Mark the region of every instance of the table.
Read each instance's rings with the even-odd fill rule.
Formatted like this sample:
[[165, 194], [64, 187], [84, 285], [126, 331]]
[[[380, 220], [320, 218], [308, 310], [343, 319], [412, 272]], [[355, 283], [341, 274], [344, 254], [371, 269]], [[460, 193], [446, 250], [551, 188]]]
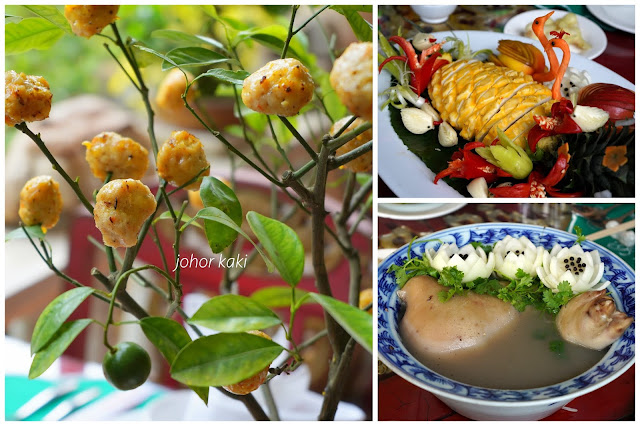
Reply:
[[[400, 27], [404, 36], [409, 37], [419, 31], [427, 33], [452, 29], [465, 30], [479, 30], [501, 32], [507, 21], [517, 14], [533, 9], [533, 6], [511, 6], [505, 5], [483, 6], [459, 6], [446, 23], [440, 24], [427, 24], [421, 21], [409, 6], [379, 6], [379, 30], [387, 37], [397, 33]], [[606, 50], [594, 61], [608, 68], [635, 84], [635, 38], [632, 34], [606, 27], [604, 29], [608, 42]], [[389, 189], [382, 179], [378, 177], [378, 197], [396, 197], [395, 193]]]
[[[378, 248], [398, 247], [409, 241], [415, 236], [420, 236], [453, 226], [486, 222], [516, 222], [550, 226], [560, 229], [567, 229], [577, 224], [588, 234], [601, 227], [572, 213], [577, 207], [570, 204], [469, 204], [453, 213], [441, 217], [419, 220], [401, 221], [394, 219], [378, 218]], [[418, 387], [397, 376], [382, 365], [379, 369], [378, 386], [378, 419], [382, 421], [387, 420], [470, 420], [451, 409], [429, 392]], [[574, 400], [568, 404], [566, 409], [561, 409], [544, 420], [634, 420], [635, 382], [635, 366], [632, 367], [613, 382], [597, 390]], [[613, 205], [609, 204], [587, 205], [599, 209], [613, 207], [606, 218], [617, 218], [636, 208], [634, 204]], [[621, 256], [633, 267], [635, 263], [635, 248], [631, 248]], [[597, 242], [610, 249], [617, 243], [613, 238], [607, 237]]]

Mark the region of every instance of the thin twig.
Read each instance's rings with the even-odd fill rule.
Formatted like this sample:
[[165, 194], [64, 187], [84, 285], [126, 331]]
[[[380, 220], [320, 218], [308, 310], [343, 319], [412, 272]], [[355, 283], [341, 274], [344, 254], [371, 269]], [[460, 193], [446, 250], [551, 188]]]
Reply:
[[313, 159], [317, 161], [318, 156], [316, 152], [310, 146], [305, 139], [290, 122], [287, 118], [282, 116], [277, 117], [284, 123], [287, 128], [301, 144], [310, 156]]
[[281, 55], [281, 59], [287, 58], [286, 57], [290, 42], [294, 34], [293, 30], [293, 26], [295, 21], [295, 17], [298, 10], [300, 6], [298, 5], [293, 5], [292, 8], [291, 16], [289, 25], [287, 38], [285, 41]]
[[354, 129], [339, 136], [340, 137], [333, 138], [329, 144], [329, 150], [333, 152], [345, 144], [371, 128], [372, 126], [371, 122], [365, 122]]
[[352, 150], [347, 153], [335, 158], [331, 161], [330, 168], [332, 170], [344, 165], [366, 153], [372, 151], [372, 141], [369, 141]]
[[93, 215], [93, 207], [92, 205], [82, 192], [78, 183], [78, 177], [76, 180], [72, 180], [66, 172], [53, 156], [42, 140], [39, 134], [37, 135], [30, 130], [25, 122], [14, 125], [14, 127], [25, 134], [34, 141], [43, 154], [45, 155], [52, 165], [53, 169], [57, 171], [71, 187], [87, 210]]
[[272, 394], [270, 387], [269, 382], [265, 382], [260, 388], [264, 397], [265, 402], [267, 406], [267, 411], [268, 409], [270, 419], [273, 421], [280, 421], [279, 413]]
[[313, 20], [321, 13], [325, 10], [330, 7], [330, 5], [326, 5], [316, 12], [295, 30], [292, 34], [294, 35], [298, 33], [300, 31], [308, 24]]
[[278, 151], [281, 155], [288, 165], [290, 169], [294, 168], [286, 153], [282, 147], [275, 132], [271, 119], [271, 116], [267, 115], [267, 119], [272, 136], [275, 143]]

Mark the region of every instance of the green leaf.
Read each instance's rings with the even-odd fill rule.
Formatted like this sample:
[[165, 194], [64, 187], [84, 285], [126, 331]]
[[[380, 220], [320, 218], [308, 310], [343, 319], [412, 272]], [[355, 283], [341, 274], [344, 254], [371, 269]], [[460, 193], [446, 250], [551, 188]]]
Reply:
[[[265, 262], [269, 272], [272, 272], [274, 268], [273, 264], [266, 254], [229, 216], [217, 208], [213, 207], [208, 207], [200, 210], [196, 215], [194, 219], [198, 219], [200, 218], [205, 220], [205, 230], [206, 228], [206, 220], [214, 221], [223, 224], [228, 227], [233, 229], [244, 237], [250, 242], [252, 243]], [[183, 229], [189, 225], [187, 224], [183, 226]], [[207, 236], [208, 240], [210, 237], [208, 234]]]
[[[187, 223], [190, 225], [196, 226], [201, 229], [204, 229], [202, 225], [195, 221], [188, 215], [184, 213], [183, 214], [181, 218], [181, 222]], [[173, 218], [170, 211], [165, 211], [153, 220], [153, 224], [155, 224], [160, 220], [164, 220], [168, 219], [173, 220]]]
[[147, 317], [140, 320], [140, 325], [145, 335], [154, 346], [160, 351], [167, 361], [171, 364], [182, 348], [192, 341], [188, 333], [179, 323], [172, 319], [163, 317]]
[[240, 332], [264, 329], [281, 323], [281, 321], [275, 313], [268, 308], [256, 301], [250, 298], [237, 295], [228, 294], [215, 297], [204, 303], [192, 317], [189, 322], [222, 332]]
[[43, 18], [52, 23], [61, 29], [70, 34], [72, 33], [71, 27], [65, 16], [63, 14], [58, 8], [54, 6], [38, 5], [24, 5], [24, 7], [32, 12], [37, 15]]
[[215, 6], [209, 5], [201, 5], [200, 7], [210, 16], [215, 19], [218, 19], [218, 16]]
[[31, 354], [38, 352], [47, 344], [62, 325], [81, 303], [94, 292], [94, 289], [89, 287], [79, 287], [68, 291], [55, 298], [43, 311], [37, 321], [31, 339]]
[[244, 81], [244, 79], [250, 75], [247, 71], [241, 70], [231, 71], [233, 70], [227, 70], [220, 68], [213, 68], [195, 78], [194, 81], [199, 79], [203, 77], [212, 77], [231, 84], [242, 85]]
[[340, 118], [346, 116], [348, 113], [346, 106], [342, 102], [331, 85], [330, 80], [330, 73], [323, 73], [318, 76], [314, 76], [314, 81], [320, 84], [320, 92], [317, 97], [321, 98], [322, 102], [326, 108], [332, 120], [336, 121]]
[[251, 211], [247, 213], [247, 219], [251, 228], [269, 255], [283, 279], [292, 286], [296, 286], [302, 277], [305, 259], [304, 248], [298, 236], [294, 230], [282, 222], [263, 216], [256, 212]]
[[[260, 289], [251, 294], [250, 298], [270, 308], [279, 308], [290, 307], [291, 305], [292, 288], [283, 286], [272, 286]], [[294, 289], [295, 293], [296, 302], [300, 301], [308, 292], [296, 288]], [[309, 303], [308, 298], [304, 303]]]
[[151, 33], [151, 37], [166, 39], [177, 42], [193, 44], [200, 44], [204, 43], [225, 51], [224, 47], [221, 42], [212, 38], [200, 35], [194, 35], [175, 30], [162, 29], [156, 30]]
[[33, 239], [45, 240], [45, 235], [41, 227], [37, 225], [32, 226], [25, 226], [23, 231], [23, 228], [18, 228], [10, 232], [5, 235], [5, 243], [11, 240], [16, 239], [27, 238], [27, 232], [31, 237]]
[[7, 23], [5, 26], [5, 54], [10, 55], [22, 53], [33, 49], [44, 50], [52, 47], [65, 32], [54, 24], [43, 18], [26, 18], [19, 22], [15, 23]]
[[178, 355], [171, 368], [171, 376], [176, 380], [182, 383], [193, 386], [223, 386], [237, 383], [256, 374], [269, 365], [285, 349], [279, 345], [267, 339], [247, 333], [221, 333], [216, 335], [202, 337], [187, 345]]
[[[236, 46], [245, 40], [252, 39], [263, 45], [272, 49], [279, 53], [281, 53], [288, 35], [288, 29], [280, 25], [270, 25], [270, 26], [259, 28], [252, 28], [238, 33], [232, 44]], [[290, 41], [288, 50], [292, 55], [301, 60], [305, 58], [306, 52], [303, 44], [296, 35]]]
[[322, 306], [345, 330], [352, 337], [367, 350], [372, 354], [373, 348], [373, 321], [372, 316], [358, 308], [337, 300], [331, 297], [315, 293], [309, 293], [309, 296]]
[[199, 47], [180, 47], [169, 51], [166, 56], [172, 61], [167, 61], [162, 64], [162, 70], [165, 71], [174, 68], [176, 65], [180, 67], [206, 66], [221, 63], [237, 63], [237, 61], [231, 59], [221, 54], [205, 48]]
[[[346, 18], [359, 41], [372, 41], [372, 26], [357, 12], [362, 11], [371, 12], [371, 6], [349, 6], [337, 5], [330, 8], [341, 14]], [[370, 10], [362, 10], [368, 8]]]
[[5, 14], [5, 24], [10, 23], [15, 23], [20, 22], [23, 18], [20, 16]]
[[[145, 335], [149, 340], [162, 354], [168, 362], [171, 365], [180, 351], [192, 341], [186, 330], [177, 322], [169, 318], [161, 317], [148, 317], [140, 320], [140, 325]], [[209, 387], [201, 387], [191, 386], [191, 388], [206, 404], [208, 403]]]
[[28, 376], [30, 380], [38, 377], [46, 371], [56, 359], [60, 357], [62, 354], [75, 339], [93, 320], [89, 319], [82, 319], [74, 321], [67, 322], [62, 325], [52, 337], [48, 345], [38, 351], [32, 361]]
[[157, 56], [145, 50], [137, 48], [139, 46], [146, 47], [146, 44], [140, 41], [136, 40], [134, 41], [129, 41], [128, 44], [129, 48], [133, 47], [137, 49], [132, 51], [133, 52], [137, 63], [140, 68], [144, 68], [154, 64], [159, 61], [158, 60]]
[[[169, 63], [175, 67], [179, 68], [179, 65], [175, 63], [172, 59], [153, 49], [137, 44], [136, 44], [132, 46], [139, 50], [150, 53], [164, 60], [164, 61]], [[164, 67], [164, 62], [163, 65]]]
[[[243, 217], [241, 204], [233, 190], [223, 182], [211, 176], [208, 176], [203, 178], [200, 188], [200, 196], [205, 207], [215, 207], [231, 218], [236, 225], [241, 226]], [[239, 232], [221, 223], [207, 220], [205, 222], [205, 231], [210, 247], [214, 253], [219, 253], [235, 241]]]

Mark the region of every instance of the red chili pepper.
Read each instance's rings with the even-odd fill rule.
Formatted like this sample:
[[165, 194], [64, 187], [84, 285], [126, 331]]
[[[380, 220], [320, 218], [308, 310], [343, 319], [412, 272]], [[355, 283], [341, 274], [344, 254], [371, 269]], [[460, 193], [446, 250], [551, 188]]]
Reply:
[[379, 73], [380, 73], [386, 64], [393, 60], [401, 60], [405, 62], [405, 64], [408, 60], [407, 57], [403, 56], [392, 56], [387, 58], [380, 64], [379, 69]]
[[564, 35], [571, 35], [571, 34], [566, 32], [563, 30], [559, 31], [561, 32], [555, 31], [551, 31], [550, 34], [551, 35], [557, 38], [558, 38], [562, 39]]
[[558, 157], [556, 162], [551, 170], [547, 176], [541, 180], [541, 183], [546, 186], [552, 187], [559, 183], [565, 175], [568, 168], [569, 156], [568, 154], [562, 154], [558, 156]]
[[539, 140], [545, 137], [560, 134], [582, 133], [582, 129], [578, 125], [571, 117], [574, 109], [572, 103], [567, 99], [563, 99], [558, 102], [554, 103], [551, 108], [551, 117], [534, 116], [537, 125], [532, 128], [527, 135], [527, 141], [532, 152], [536, 151]]
[[470, 150], [478, 148], [486, 147], [486, 145], [482, 142], [477, 141], [475, 142], [470, 142], [466, 144], [463, 148], [465, 150]]
[[[501, 176], [505, 176], [505, 172], [488, 162], [478, 155], [465, 147], [465, 149], [460, 149], [453, 154], [452, 159], [446, 169], [437, 174], [434, 180], [435, 184], [442, 178], [449, 176], [455, 178], [462, 178], [470, 180], [480, 177], [484, 177], [489, 183], [494, 181]], [[510, 176], [508, 173], [506, 176]]]
[[488, 190], [495, 196], [501, 198], [525, 198], [529, 197], [531, 185], [528, 183], [521, 183], [510, 186], [505, 186], [501, 187], [491, 188]]
[[[441, 44], [435, 44], [422, 52], [419, 60], [414, 48], [410, 42], [399, 36], [392, 36], [388, 40], [399, 45], [405, 53], [406, 57], [405, 61], [409, 66], [412, 72], [410, 83], [414, 92], [419, 95], [423, 93], [430, 81], [433, 74], [438, 69], [449, 62], [441, 59], [436, 64], [436, 59], [441, 54], [437, 51], [441, 49]], [[391, 58], [400, 59], [394, 56], [383, 61], [385, 65]], [[379, 66], [381, 71], [383, 65]]]

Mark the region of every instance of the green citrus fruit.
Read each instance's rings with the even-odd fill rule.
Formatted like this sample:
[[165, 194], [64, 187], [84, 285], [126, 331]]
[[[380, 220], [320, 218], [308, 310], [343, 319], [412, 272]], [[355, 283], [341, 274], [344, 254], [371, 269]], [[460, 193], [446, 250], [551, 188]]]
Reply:
[[130, 390], [136, 388], [144, 383], [147, 379], [150, 373], [151, 367], [151, 360], [149, 355], [146, 350], [137, 344], [132, 342], [122, 342], [114, 347], [114, 352], [108, 351], [103, 359], [103, 372], [105, 377], [112, 385], [121, 390]]

